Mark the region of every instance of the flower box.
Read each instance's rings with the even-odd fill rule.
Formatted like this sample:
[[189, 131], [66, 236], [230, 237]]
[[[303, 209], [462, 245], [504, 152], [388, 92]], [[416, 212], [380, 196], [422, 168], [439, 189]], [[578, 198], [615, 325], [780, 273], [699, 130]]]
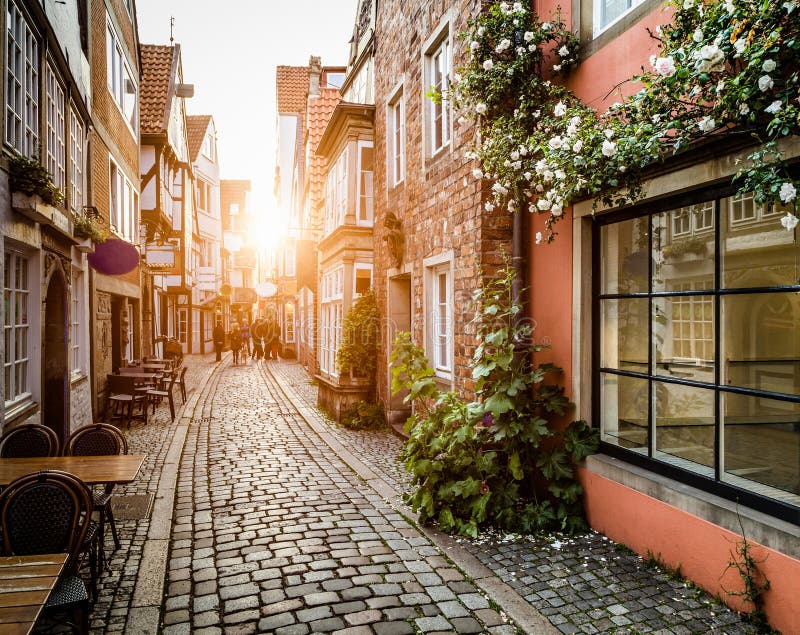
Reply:
[[75, 247], [79, 252], [86, 253], [93, 253], [95, 248], [95, 243], [90, 238], [86, 237], [75, 237], [76, 242]]
[[22, 192], [12, 192], [12, 209], [16, 212], [26, 217], [35, 222], [42, 224], [52, 224], [54, 208], [44, 203], [41, 197], [35, 194], [30, 195]]

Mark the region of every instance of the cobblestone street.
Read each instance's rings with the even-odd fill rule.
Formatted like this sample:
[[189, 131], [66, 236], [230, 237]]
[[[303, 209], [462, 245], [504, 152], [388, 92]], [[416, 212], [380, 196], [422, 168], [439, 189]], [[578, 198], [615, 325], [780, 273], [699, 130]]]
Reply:
[[[409, 479], [397, 458], [402, 441], [390, 432], [354, 432], [335, 425], [315, 408], [315, 387], [301, 366], [283, 361], [232, 366], [228, 355], [220, 365], [210, 357], [188, 357], [189, 399], [171, 423], [165, 407], [145, 426], [136, 423], [128, 433], [132, 452], [147, 452], [148, 459], [137, 482], [118, 491], [118, 497], [148, 494], [157, 496], [152, 518], [119, 520], [123, 548], [115, 551], [92, 614], [93, 632], [156, 633], [209, 633], [497, 633], [637, 633], [752, 633], [738, 616], [705, 594], [644, 564], [641, 559], [597, 534], [552, 540], [488, 533], [476, 541], [454, 539], [416, 525], [400, 497]], [[160, 572], [142, 558], [148, 547], [164, 542]], [[161, 492], [174, 490], [174, 502], [161, 500]], [[158, 511], [174, 509], [171, 525]], [[151, 540], [163, 526], [168, 540]], [[166, 593], [161, 606], [161, 581], [166, 574]]]

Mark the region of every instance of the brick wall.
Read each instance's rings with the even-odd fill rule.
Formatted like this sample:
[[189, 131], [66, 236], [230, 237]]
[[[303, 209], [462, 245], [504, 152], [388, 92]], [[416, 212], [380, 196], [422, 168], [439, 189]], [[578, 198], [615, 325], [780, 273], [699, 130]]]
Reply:
[[[490, 274], [503, 262], [503, 250], [510, 253], [511, 219], [507, 212], [486, 213], [483, 206], [487, 194], [471, 175], [474, 165], [463, 158], [472, 145], [473, 129], [470, 124], [458, 125], [457, 116], [453, 117], [451, 147], [433, 158], [426, 157], [423, 128], [424, 87], [423, 82], [423, 45], [436, 32], [444, 16], [450, 16], [449, 36], [453, 53], [452, 69], [457, 70], [465, 61], [465, 50], [457, 35], [465, 29], [473, 3], [464, 0], [425, 2], [418, 0], [388, 0], [379, 4], [375, 61], [376, 102], [375, 135], [376, 160], [375, 185], [376, 216], [375, 227], [375, 284], [381, 315], [387, 315], [387, 278], [404, 272], [411, 274], [411, 306], [412, 334], [416, 342], [422, 344], [424, 336], [424, 260], [453, 250], [454, 319], [454, 387], [462, 394], [470, 394], [474, 387], [468, 364], [476, 345], [467, 325], [475, 314], [470, 299], [474, 290], [480, 286], [481, 268]], [[405, 99], [406, 167], [404, 182], [392, 189], [387, 188], [387, 102], [402, 78]], [[402, 269], [392, 269], [384, 240], [386, 233], [383, 224], [387, 212], [393, 212], [401, 221], [406, 244]], [[389, 354], [384, 340], [379, 362], [378, 390], [382, 401], [388, 399], [388, 381], [385, 370]]]

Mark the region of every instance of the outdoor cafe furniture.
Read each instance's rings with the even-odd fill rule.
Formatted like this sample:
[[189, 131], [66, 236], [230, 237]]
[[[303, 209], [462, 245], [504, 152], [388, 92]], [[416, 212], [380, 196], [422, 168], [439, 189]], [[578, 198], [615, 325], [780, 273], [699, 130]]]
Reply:
[[178, 372], [173, 371], [170, 376], [169, 382], [164, 390], [149, 390], [146, 394], [152, 405], [154, 414], [157, 401], [163, 398], [167, 398], [170, 410], [171, 420], [174, 421], [175, 415], [175, 410], [173, 394], [173, 389], [178, 377]]
[[105, 484], [126, 484], [134, 481], [147, 455], [137, 454], [126, 455], [80, 456], [35, 457], [0, 459], [0, 487], [4, 487], [19, 477], [43, 470], [60, 470], [72, 474], [88, 485]]
[[63, 570], [68, 557], [66, 553], [19, 556], [0, 556], [0, 632], [12, 634], [27, 634], [32, 630], [37, 619], [55, 586]]
[[9, 429], [0, 438], [0, 457], [23, 457], [46, 456], [55, 456], [59, 454], [59, 440], [54, 430], [42, 424], [33, 423], [19, 425]]
[[[122, 423], [129, 421], [133, 418], [133, 406], [139, 404], [141, 414], [145, 423], [147, 422], [146, 396], [142, 393], [136, 393], [136, 378], [131, 375], [120, 375], [108, 374], [107, 379], [107, 391], [105, 411], [109, 418], [119, 416]], [[112, 406], [115, 413], [111, 413]]]
[[[81, 548], [90, 525], [92, 506], [90, 493], [86, 485], [72, 474], [46, 470], [23, 476], [10, 483], [0, 496], [0, 522], [3, 528], [2, 555], [7, 557], [58, 554], [66, 554], [63, 570], [54, 585], [30, 584], [27, 578], [19, 576], [7, 583], [15, 590], [10, 593], [31, 594], [25, 599], [17, 595], [18, 600], [34, 602], [43, 606], [45, 614], [66, 612], [82, 633], [88, 633], [89, 617], [89, 600], [85, 585], [77, 573], [80, 562]], [[31, 590], [37, 586], [45, 586], [47, 589]]]

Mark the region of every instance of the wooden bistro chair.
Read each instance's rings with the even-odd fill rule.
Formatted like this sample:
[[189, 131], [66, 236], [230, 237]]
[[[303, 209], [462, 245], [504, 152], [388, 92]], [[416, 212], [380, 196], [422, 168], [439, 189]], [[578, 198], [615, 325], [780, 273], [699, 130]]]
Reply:
[[173, 389], [178, 377], [178, 372], [173, 372], [170, 377], [168, 382], [164, 390], [150, 390], [146, 393], [152, 404], [154, 414], [155, 411], [156, 403], [163, 398], [167, 398], [170, 410], [171, 420], [174, 421], [175, 415], [175, 411], [173, 393]]
[[[103, 423], [95, 423], [81, 427], [70, 436], [66, 443], [64, 452], [64, 456], [106, 456], [128, 454], [128, 445], [124, 434], [114, 426]], [[104, 484], [101, 490], [92, 489], [93, 507], [99, 514], [98, 540], [99, 554], [97, 561], [99, 565], [97, 571], [93, 571], [93, 575], [98, 577], [105, 562], [105, 552], [104, 547], [106, 522], [110, 528], [114, 543], [115, 550], [120, 548], [120, 543], [114, 518], [111, 503], [114, 484]], [[96, 580], [93, 576], [93, 590], [96, 597]]]
[[80, 562], [80, 548], [86, 537], [92, 512], [92, 502], [88, 487], [76, 477], [65, 472], [44, 470], [20, 478], [10, 483], [0, 496], [0, 526], [2, 530], [2, 551], [5, 556], [67, 553], [68, 557], [62, 574], [43, 609], [43, 616], [66, 612], [70, 618], [69, 622], [81, 633], [89, 633], [89, 598], [84, 582], [77, 573]]
[[50, 457], [59, 455], [59, 441], [55, 431], [44, 425], [36, 423], [26, 423], [10, 429], [0, 437], [0, 457], [5, 458]]
[[137, 403], [140, 407], [143, 419], [147, 424], [147, 393], [137, 393], [135, 378], [130, 376], [109, 374], [107, 378], [107, 391], [105, 411], [109, 419], [119, 415], [122, 424], [127, 420], [129, 426], [133, 415], [133, 408]]
[[186, 403], [186, 388], [185, 377], [188, 367], [184, 366], [180, 369], [180, 373], [178, 381], [179, 382], [182, 398], [182, 403]]

